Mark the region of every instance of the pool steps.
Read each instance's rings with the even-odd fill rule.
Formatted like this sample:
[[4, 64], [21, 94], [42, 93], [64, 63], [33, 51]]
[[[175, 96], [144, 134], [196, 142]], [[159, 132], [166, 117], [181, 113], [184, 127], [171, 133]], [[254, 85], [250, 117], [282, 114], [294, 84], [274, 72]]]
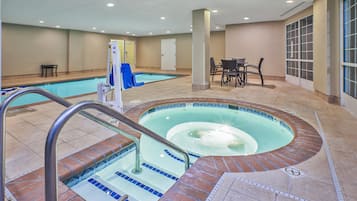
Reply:
[[[110, 172], [105, 173], [92, 176], [79, 184], [73, 189], [78, 193], [83, 196], [83, 193], [85, 193], [85, 185], [90, 190], [96, 187], [95, 193], [102, 196], [101, 200], [110, 200], [114, 199], [115, 200], [125, 194], [124, 193], [129, 195], [129, 201], [137, 200], [144, 197], [145, 200], [152, 201], [160, 199], [165, 191], [169, 188], [178, 180], [178, 176], [168, 172], [165, 170], [147, 162], [143, 162], [142, 167], [143, 171], [139, 174], [132, 173], [130, 170], [133, 168], [132, 166], [121, 169], [111, 169]], [[89, 196], [87, 199], [90, 200], [95, 200]], [[112, 197], [108, 199], [108, 195]]]

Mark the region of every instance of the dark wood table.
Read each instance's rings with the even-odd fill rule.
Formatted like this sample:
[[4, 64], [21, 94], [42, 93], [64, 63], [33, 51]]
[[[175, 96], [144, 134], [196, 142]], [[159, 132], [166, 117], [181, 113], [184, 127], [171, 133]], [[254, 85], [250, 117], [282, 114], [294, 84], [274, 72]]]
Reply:
[[41, 67], [41, 77], [45, 76], [46, 78], [47, 76], [48, 73], [47, 73], [50, 68], [51, 71], [51, 75], [53, 76], [55, 72], [56, 77], [58, 75], [57, 73], [58, 65], [56, 64], [42, 64]]

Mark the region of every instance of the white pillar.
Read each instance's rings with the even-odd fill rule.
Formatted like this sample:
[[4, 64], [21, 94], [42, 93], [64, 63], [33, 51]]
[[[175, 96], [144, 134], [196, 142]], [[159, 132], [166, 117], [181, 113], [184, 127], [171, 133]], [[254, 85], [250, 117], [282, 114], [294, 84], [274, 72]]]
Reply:
[[210, 45], [210, 12], [206, 9], [196, 10], [192, 11], [192, 71], [192, 90], [202, 90], [210, 88], [210, 82], [209, 61], [210, 51], [209, 53]]

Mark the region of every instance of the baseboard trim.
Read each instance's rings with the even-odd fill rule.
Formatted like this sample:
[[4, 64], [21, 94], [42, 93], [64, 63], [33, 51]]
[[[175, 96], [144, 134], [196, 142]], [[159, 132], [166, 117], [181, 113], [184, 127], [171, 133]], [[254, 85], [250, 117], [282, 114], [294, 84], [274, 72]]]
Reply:
[[332, 95], [326, 95], [326, 94], [315, 89], [315, 91], [314, 91], [316, 95], [323, 99], [327, 102], [331, 104], [341, 105], [340, 97]]
[[210, 83], [206, 84], [192, 84], [192, 89], [193, 91], [202, 90], [206, 90], [210, 88]]

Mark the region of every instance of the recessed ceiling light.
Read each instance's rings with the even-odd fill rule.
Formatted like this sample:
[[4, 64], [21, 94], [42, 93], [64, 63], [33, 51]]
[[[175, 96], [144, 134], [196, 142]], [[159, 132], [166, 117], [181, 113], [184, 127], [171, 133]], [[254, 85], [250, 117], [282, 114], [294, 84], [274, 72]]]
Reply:
[[130, 34], [129, 30], [128, 32], [127, 30], [126, 34]]
[[295, 2], [292, 0], [286, 0], [286, 3], [290, 4]]
[[214, 27], [217, 29], [220, 29], [220, 27], [218, 26]]
[[215, 9], [210, 12], [214, 13], [218, 13], [218, 10]]
[[105, 33], [105, 31], [103, 30], [101, 30], [101, 33]]
[[242, 18], [245, 20], [249, 20], [251, 18], [247, 17]]
[[190, 30], [192, 33], [192, 28]]
[[132, 36], [136, 36], [137, 35], [133, 33]]
[[39, 23], [41, 24], [46, 23], [42, 20], [40, 20]]
[[189, 26], [192, 27], [192, 25]]
[[167, 18], [165, 17], [160, 17], [161, 20], [165, 20]]
[[93, 31], [94, 30], [98, 29], [96, 27], [92, 27]]
[[153, 35], [153, 32], [149, 32], [149, 35]]
[[172, 32], [169, 30], [166, 31], [167, 35], [168, 34]]
[[57, 28], [61, 28], [62, 27], [58, 25], [54, 26]]
[[113, 3], [107, 3], [106, 6], [109, 7], [114, 7], [116, 5]]

